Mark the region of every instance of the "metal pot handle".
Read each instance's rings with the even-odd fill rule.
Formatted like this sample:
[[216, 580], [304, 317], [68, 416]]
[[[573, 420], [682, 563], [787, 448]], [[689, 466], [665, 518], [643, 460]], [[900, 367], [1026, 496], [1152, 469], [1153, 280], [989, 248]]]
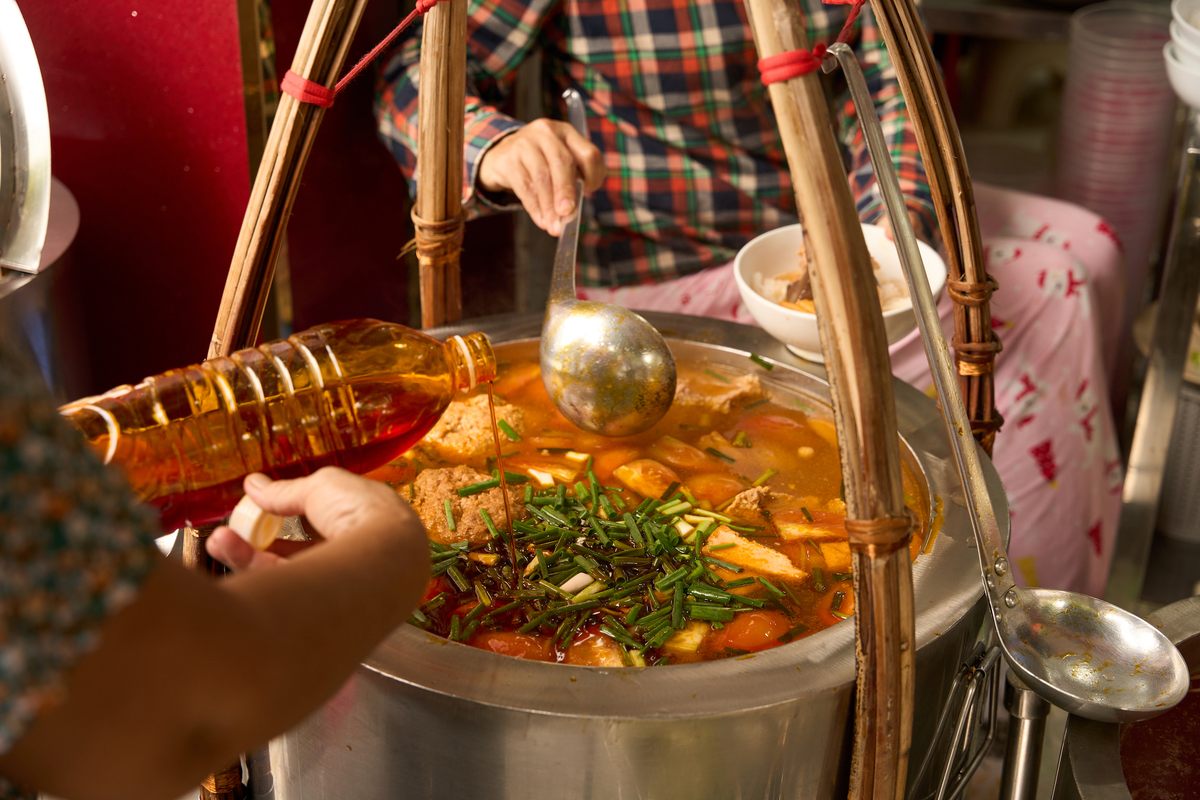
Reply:
[[[959, 797], [989, 750], [995, 735], [1001, 668], [1000, 649], [991, 642], [994, 637], [989, 634], [986, 643], [977, 644], [972, 659], [963, 666], [953, 682], [947, 701], [943, 707], [928, 750], [912, 783], [913, 789], [908, 800], [948, 800]], [[939, 752], [946, 753], [938, 777], [936, 793], [920, 795], [917, 791]], [[953, 725], [948, 724], [953, 716]]]

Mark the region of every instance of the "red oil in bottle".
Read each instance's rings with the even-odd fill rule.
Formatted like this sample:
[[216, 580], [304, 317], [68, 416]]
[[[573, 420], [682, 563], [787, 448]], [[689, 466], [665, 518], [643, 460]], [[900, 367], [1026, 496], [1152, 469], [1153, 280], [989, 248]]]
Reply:
[[277, 478], [301, 477], [329, 464], [364, 473], [398, 457], [428, 432], [457, 393], [467, 391], [495, 376], [495, 356], [483, 333], [452, 337], [444, 343], [401, 325], [373, 320], [355, 320], [317, 326], [285, 339], [152, 377], [134, 386], [121, 386], [103, 395], [78, 400], [61, 408], [105, 461], [122, 468], [139, 497], [161, 510], [163, 530], [214, 522], [226, 516], [242, 495], [241, 479], [254, 471]]

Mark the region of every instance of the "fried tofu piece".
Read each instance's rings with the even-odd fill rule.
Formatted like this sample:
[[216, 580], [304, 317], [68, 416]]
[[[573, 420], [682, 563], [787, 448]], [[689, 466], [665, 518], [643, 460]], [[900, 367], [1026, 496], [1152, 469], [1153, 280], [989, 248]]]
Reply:
[[620, 647], [614, 640], [600, 633], [596, 633], [586, 638], [578, 639], [567, 649], [564, 660], [566, 664], [581, 666], [604, 667], [623, 667], [627, 666]]
[[[444, 545], [467, 540], [472, 546], [485, 543], [492, 537], [480, 513], [485, 508], [495, 524], [502, 529], [505, 523], [504, 501], [500, 488], [461, 498], [456, 491], [460, 488], [488, 480], [489, 475], [464, 465], [447, 468], [425, 470], [414, 480], [411, 504], [426, 526], [429, 538]], [[510, 504], [514, 519], [524, 518], [527, 513], [517, 488], [510, 487]], [[450, 531], [445, 511], [445, 500], [450, 500], [451, 512], [455, 520], [455, 531]]]
[[823, 542], [818, 545], [825, 560], [827, 570], [837, 572], [850, 572], [852, 568], [851, 552], [848, 540], [837, 542]]
[[730, 412], [737, 404], [765, 397], [765, 391], [759, 376], [752, 374], [744, 374], [719, 383], [703, 381], [698, 376], [689, 376], [680, 380], [676, 389], [675, 403], [690, 406], [701, 406], [713, 412], [722, 414]]
[[712, 629], [712, 625], [706, 622], [693, 620], [688, 622], [685, 627], [671, 635], [661, 646], [664, 652], [677, 656], [690, 656], [697, 653], [705, 637]]
[[791, 542], [807, 540], [817, 542], [845, 541], [847, 537], [843, 519], [839, 518], [831, 520], [824, 515], [820, 516], [820, 521], [812, 521], [799, 509], [788, 508], [776, 511], [772, 516], [772, 520], [780, 536], [784, 539]]
[[[785, 554], [742, 537], [726, 526], [722, 525], [717, 528], [708, 537], [703, 548], [705, 553], [726, 562], [740, 566], [749, 571], [762, 576], [794, 581], [804, 580], [807, 573], [795, 566]], [[721, 547], [723, 545], [733, 545], [730, 547]], [[722, 548], [714, 551], [714, 547]]]
[[615, 469], [612, 474], [626, 487], [643, 497], [652, 497], [657, 498], [663, 495], [670, 486], [681, 482], [678, 474], [668, 467], [651, 459], [637, 459]]
[[[442, 460], [459, 462], [464, 461], [482, 462], [486, 458], [495, 454], [495, 445], [487, 396], [478, 395], [463, 401], [453, 401], [437, 423], [422, 440], [420, 446]], [[524, 414], [520, 408], [496, 399], [496, 420], [504, 420], [520, 435], [524, 434], [525, 423]]]

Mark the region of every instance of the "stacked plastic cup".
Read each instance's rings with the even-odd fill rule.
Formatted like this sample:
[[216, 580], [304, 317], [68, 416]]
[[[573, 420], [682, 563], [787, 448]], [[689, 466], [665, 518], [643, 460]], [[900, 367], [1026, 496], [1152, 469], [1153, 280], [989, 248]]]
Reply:
[[1160, 231], [1166, 201], [1176, 99], [1168, 82], [1162, 55], [1171, 15], [1167, 7], [1115, 0], [1085, 7], [1073, 15], [1070, 28], [1067, 75], [1059, 137], [1057, 183], [1060, 196], [1097, 212], [1112, 226], [1122, 242], [1126, 265], [1126, 333], [1132, 315], [1140, 306], [1150, 259]]

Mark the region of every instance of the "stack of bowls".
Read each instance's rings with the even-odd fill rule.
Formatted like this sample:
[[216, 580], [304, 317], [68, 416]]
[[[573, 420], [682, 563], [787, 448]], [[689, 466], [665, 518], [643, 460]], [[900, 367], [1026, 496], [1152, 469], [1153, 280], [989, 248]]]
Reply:
[[1167, 72], [1171, 85], [1182, 101], [1194, 109], [1200, 110], [1200, 0], [1174, 0], [1171, 7], [1173, 19], [1170, 24], [1170, 41], [1164, 46], [1163, 53]]
[[1126, 264], [1127, 309], [1139, 309], [1149, 263], [1164, 212], [1176, 100], [1167, 81], [1161, 50], [1168, 39], [1169, 16], [1166, 7], [1115, 0], [1085, 7], [1071, 16], [1068, 67], [1059, 140], [1057, 180], [1060, 197], [1094, 210], [1114, 228], [1123, 245]]

